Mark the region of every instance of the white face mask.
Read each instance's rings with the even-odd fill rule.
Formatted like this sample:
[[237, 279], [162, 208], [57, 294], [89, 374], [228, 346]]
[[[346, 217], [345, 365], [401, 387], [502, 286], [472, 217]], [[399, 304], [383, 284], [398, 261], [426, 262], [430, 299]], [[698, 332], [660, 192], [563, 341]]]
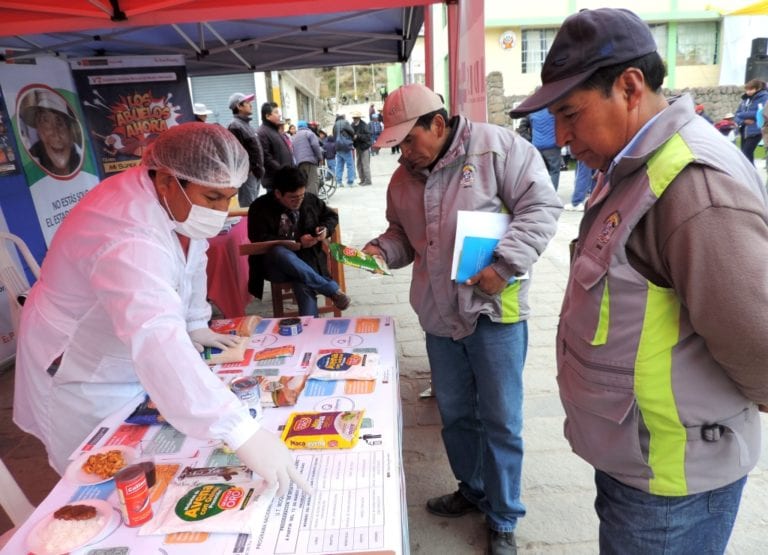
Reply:
[[227, 212], [212, 209], [193, 204], [182, 187], [177, 178], [175, 178], [182, 192], [187, 200], [191, 204], [191, 209], [187, 218], [184, 222], [178, 222], [173, 215], [165, 197], [163, 199], [171, 217], [176, 224], [175, 228], [177, 232], [192, 239], [206, 239], [216, 236], [223, 228], [225, 221], [228, 216]]

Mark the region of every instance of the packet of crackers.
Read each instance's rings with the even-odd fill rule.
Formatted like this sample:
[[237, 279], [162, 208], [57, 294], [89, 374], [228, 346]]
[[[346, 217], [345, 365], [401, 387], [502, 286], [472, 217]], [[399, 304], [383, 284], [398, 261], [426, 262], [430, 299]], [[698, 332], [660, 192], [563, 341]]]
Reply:
[[342, 264], [358, 268], [377, 274], [392, 275], [385, 261], [380, 257], [367, 254], [358, 249], [337, 243], [330, 243], [329, 248], [333, 258]]
[[282, 439], [289, 449], [339, 449], [352, 448], [357, 444], [360, 428], [363, 420], [364, 410], [356, 411], [306, 412], [295, 412], [290, 415], [283, 431]]
[[237, 335], [243, 337], [251, 337], [256, 327], [261, 320], [260, 316], [253, 315], [224, 319], [213, 320], [210, 325], [211, 330], [217, 333]]

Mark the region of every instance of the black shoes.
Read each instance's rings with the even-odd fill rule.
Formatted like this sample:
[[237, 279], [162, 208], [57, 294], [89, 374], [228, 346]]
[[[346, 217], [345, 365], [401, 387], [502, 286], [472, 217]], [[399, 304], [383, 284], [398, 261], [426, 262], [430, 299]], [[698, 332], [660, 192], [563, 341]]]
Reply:
[[452, 518], [461, 516], [470, 512], [478, 511], [477, 506], [466, 498], [458, 491], [454, 493], [432, 498], [427, 501], [426, 508], [428, 512], [437, 516]]
[[489, 529], [488, 542], [488, 549], [487, 553], [490, 555], [516, 555], [517, 553], [515, 538], [514, 532], [500, 532]]
[[349, 307], [351, 303], [351, 298], [340, 290], [332, 296], [331, 299], [335, 307], [342, 311]]

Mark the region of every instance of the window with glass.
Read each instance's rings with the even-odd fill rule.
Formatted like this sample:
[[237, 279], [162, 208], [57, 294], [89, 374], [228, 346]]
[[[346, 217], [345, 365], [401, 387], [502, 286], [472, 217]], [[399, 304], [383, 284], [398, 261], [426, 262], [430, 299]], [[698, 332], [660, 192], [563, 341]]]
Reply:
[[522, 31], [521, 43], [522, 57], [522, 73], [540, 73], [543, 63], [555, 37], [557, 29], [551, 28], [541, 29], [526, 29]]
[[649, 24], [649, 28], [657, 46], [658, 51], [662, 55], [662, 59], [663, 58], [667, 57], [663, 54], [667, 51], [667, 46], [668, 28], [667, 24]]
[[679, 23], [677, 29], [677, 44], [676, 61], [677, 65], [711, 65], [718, 64], [719, 24], [714, 22], [697, 22]]

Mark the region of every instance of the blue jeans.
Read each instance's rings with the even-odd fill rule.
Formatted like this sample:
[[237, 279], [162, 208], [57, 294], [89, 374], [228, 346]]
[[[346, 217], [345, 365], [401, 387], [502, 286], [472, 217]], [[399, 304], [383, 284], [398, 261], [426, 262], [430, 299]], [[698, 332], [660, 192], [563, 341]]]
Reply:
[[669, 497], [650, 494], [623, 484], [597, 469], [595, 476], [597, 491], [595, 506], [600, 522], [599, 542], [601, 555], [619, 554], [624, 555], [686, 554], [697, 555], [724, 553], [735, 521], [746, 477], [721, 488], [702, 493], [679, 497]]
[[289, 249], [282, 246], [277, 246], [269, 250], [264, 256], [265, 278], [272, 282], [291, 282], [293, 292], [296, 298], [300, 315], [318, 317], [317, 292], [329, 297], [339, 291], [339, 285], [334, 281], [321, 275]]
[[575, 206], [583, 203], [594, 186], [594, 182], [591, 169], [580, 161], [578, 161], [575, 173], [575, 178], [574, 189], [572, 196], [571, 204]]
[[343, 183], [342, 179], [345, 165], [347, 170], [347, 185], [353, 185], [356, 177], [354, 164], [353, 161], [353, 151], [342, 152], [337, 150], [336, 157], [336, 166], [335, 175], [338, 187], [343, 187]]
[[561, 149], [559, 148], [540, 149], [539, 151], [544, 161], [555, 190], [557, 190], [559, 185], [559, 178], [561, 169], [562, 161]]
[[474, 333], [459, 340], [426, 333], [426, 346], [432, 374], [432, 390], [435, 395], [443, 424], [442, 436], [451, 467], [459, 483], [459, 491], [485, 513], [489, 527], [500, 532], [514, 531], [518, 518], [524, 517], [525, 508], [520, 499], [520, 487], [523, 451], [522, 430], [522, 410], [523, 392], [522, 373], [528, 342], [527, 322], [508, 324], [495, 323], [481, 315]]

